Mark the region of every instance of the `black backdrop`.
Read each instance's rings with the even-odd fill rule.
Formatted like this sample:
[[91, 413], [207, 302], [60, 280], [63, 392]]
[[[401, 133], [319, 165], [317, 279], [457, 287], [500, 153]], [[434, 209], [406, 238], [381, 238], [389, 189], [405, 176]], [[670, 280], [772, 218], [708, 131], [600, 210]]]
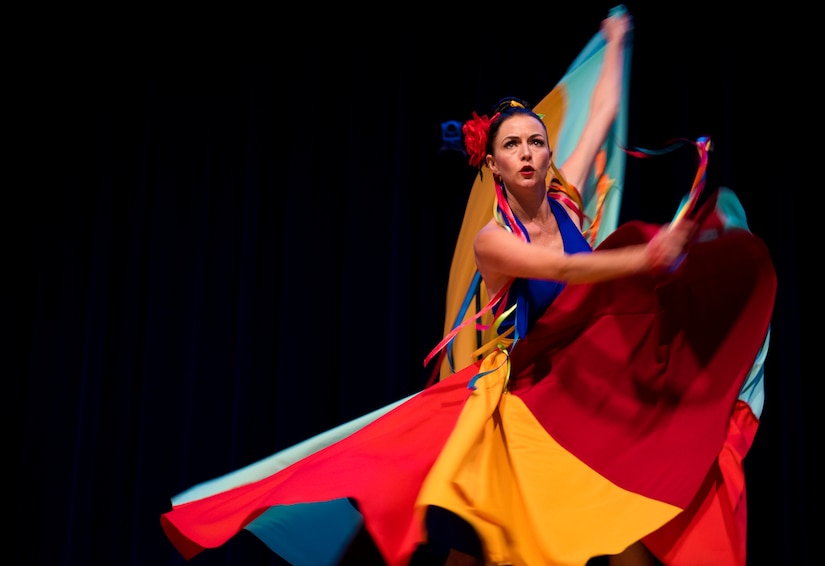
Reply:
[[[513, 93], [537, 103], [556, 83], [614, 3], [594, 2], [582, 7], [501, 5], [492, 14], [471, 3], [417, 8], [401, 14], [351, 5], [331, 9], [297, 6], [291, 12], [180, 18], [53, 14], [48, 23], [27, 35], [13, 88], [22, 98], [8, 113], [24, 125], [9, 157], [23, 171], [7, 192], [7, 277], [15, 284], [7, 299], [3, 362], [13, 426], [11, 467], [21, 471], [14, 522], [24, 564], [183, 564], [158, 525], [172, 495], [421, 389], [428, 376], [422, 360], [441, 337], [448, 268], [474, 171], [454, 152], [441, 152], [441, 123], [487, 112], [494, 100]], [[803, 564], [808, 562], [810, 485], [805, 458], [814, 400], [802, 377], [798, 256], [803, 164], [794, 145], [799, 125], [810, 125], [787, 66], [802, 53], [804, 14], [785, 4], [761, 15], [690, 3], [627, 3], [635, 18], [628, 143], [657, 148], [673, 137], [713, 137], [707, 184], [735, 189], [746, 209], [751, 227], [770, 247], [779, 280], [761, 426], [747, 460], [750, 564]], [[694, 152], [686, 150], [651, 160], [629, 159], [622, 217], [666, 222], [694, 179]], [[223, 548], [197, 556], [192, 565], [280, 563], [244, 532]]]

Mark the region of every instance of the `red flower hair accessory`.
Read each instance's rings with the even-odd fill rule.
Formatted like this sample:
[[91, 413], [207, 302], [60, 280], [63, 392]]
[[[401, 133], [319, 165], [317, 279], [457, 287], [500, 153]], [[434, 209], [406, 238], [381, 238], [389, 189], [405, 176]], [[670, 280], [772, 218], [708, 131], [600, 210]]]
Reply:
[[489, 118], [485, 115], [480, 117], [475, 111], [472, 112], [473, 118], [464, 123], [462, 127], [462, 131], [464, 135], [464, 142], [469, 158], [470, 165], [480, 168], [483, 160], [486, 155], [486, 147], [491, 123], [499, 116], [499, 112]]

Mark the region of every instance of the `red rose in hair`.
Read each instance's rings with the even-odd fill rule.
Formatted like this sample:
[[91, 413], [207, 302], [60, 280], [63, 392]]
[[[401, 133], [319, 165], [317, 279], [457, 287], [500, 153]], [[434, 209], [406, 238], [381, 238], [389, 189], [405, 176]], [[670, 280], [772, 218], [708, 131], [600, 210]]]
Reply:
[[486, 116], [480, 116], [473, 110], [473, 118], [463, 124], [462, 129], [465, 147], [468, 153], [470, 166], [480, 167], [486, 154], [486, 146], [491, 122], [497, 118], [499, 114], [497, 112], [491, 119]]

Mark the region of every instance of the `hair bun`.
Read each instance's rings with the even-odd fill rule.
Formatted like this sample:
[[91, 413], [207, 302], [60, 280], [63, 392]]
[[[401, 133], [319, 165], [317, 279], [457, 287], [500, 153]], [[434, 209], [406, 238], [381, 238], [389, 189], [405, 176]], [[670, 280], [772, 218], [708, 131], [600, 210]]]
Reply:
[[531, 107], [529, 103], [523, 99], [515, 97], [506, 97], [499, 100], [494, 106], [491, 112], [493, 114], [504, 112], [512, 108], [523, 108], [531, 111]]

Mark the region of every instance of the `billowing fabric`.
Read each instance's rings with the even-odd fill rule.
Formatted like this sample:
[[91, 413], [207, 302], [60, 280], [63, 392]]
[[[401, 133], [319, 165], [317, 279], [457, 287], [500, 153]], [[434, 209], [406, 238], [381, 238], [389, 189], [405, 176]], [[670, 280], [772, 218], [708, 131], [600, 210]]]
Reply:
[[[336, 564], [362, 524], [389, 565], [405, 566], [420, 543], [428, 541], [423, 517], [430, 505], [445, 509], [469, 523], [480, 537], [487, 564], [582, 565], [591, 557], [616, 553], [640, 538], [666, 564], [744, 564], [744, 478], [741, 465], [759, 421], [740, 396], [764, 352], [777, 282], [766, 246], [746, 229], [729, 225], [715, 194], [700, 213], [701, 227], [680, 265], [674, 271], [634, 276], [600, 284], [567, 286], [510, 354], [498, 351], [410, 397], [265, 461], [182, 494], [160, 520], [169, 538], [186, 558], [221, 545], [245, 528], [295, 565]], [[647, 241], [658, 227], [632, 222], [617, 229], [601, 246]], [[721, 199], [727, 203], [736, 196], [725, 189]]]

